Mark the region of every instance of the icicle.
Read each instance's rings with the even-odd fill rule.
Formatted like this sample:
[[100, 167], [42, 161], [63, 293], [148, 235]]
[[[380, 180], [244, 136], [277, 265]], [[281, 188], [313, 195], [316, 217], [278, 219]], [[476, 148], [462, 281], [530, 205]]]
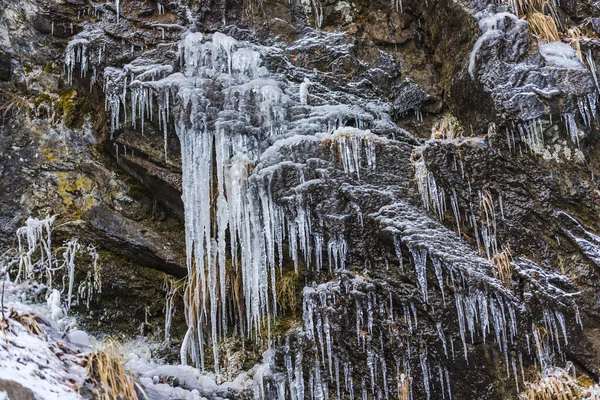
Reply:
[[596, 67], [593, 58], [591, 48], [590, 46], [587, 51], [586, 60], [593, 77], [595, 85], [596, 85], [597, 92], [600, 93], [600, 86], [598, 80]]
[[441, 342], [442, 342], [442, 346], [446, 357], [448, 357], [447, 344], [445, 335], [442, 329], [442, 327], [441, 322], [437, 322], [436, 325], [438, 336]]
[[428, 302], [427, 287], [426, 267], [427, 259], [427, 250], [423, 249], [409, 248], [410, 251], [413, 257], [414, 264], [417, 276], [417, 280], [422, 293], [424, 302], [426, 303]]
[[422, 373], [424, 388], [427, 400], [428, 399], [430, 398], [430, 386], [428, 366], [426, 350], [426, 348], [420, 352], [420, 362]]
[[67, 311], [70, 310], [72, 303], [73, 289], [75, 278], [75, 267], [74, 260], [77, 253], [81, 247], [76, 238], [66, 242], [66, 249], [64, 254], [65, 264], [67, 268], [68, 283], [67, 304]]
[[302, 357], [302, 353], [300, 350], [296, 355], [295, 377], [294, 384], [295, 391], [298, 400], [302, 400], [305, 399], [304, 394], [304, 381], [303, 376]]
[[432, 262], [434, 266], [435, 275], [436, 275], [441, 292], [444, 306], [446, 303], [445, 299], [445, 295], [444, 284], [443, 279], [442, 264], [440, 260], [436, 258], [432, 258]]
[[512, 361], [512, 368], [515, 381], [515, 384], [517, 393], [519, 393], [518, 375], [516, 361], [517, 360], [513, 357], [511, 357]]
[[335, 377], [336, 385], [337, 399], [341, 399], [341, 388], [340, 383], [339, 364], [339, 359], [336, 355], [335, 360]]
[[460, 215], [460, 210], [458, 202], [458, 198], [455, 190], [453, 187], [452, 192], [454, 193], [450, 197], [451, 204], [455, 218], [457, 226], [457, 231], [459, 235], [461, 234], [460, 223], [461, 222]]
[[308, 78], [304, 78], [304, 80], [300, 85], [299, 92], [300, 100], [300, 104], [303, 105], [307, 105], [308, 103], [308, 89], [311, 84], [310, 80]]
[[370, 130], [364, 131], [358, 128], [347, 127], [337, 129], [331, 134], [331, 138], [337, 147], [342, 163], [345, 172], [349, 174], [355, 173], [360, 180], [360, 169], [361, 157], [364, 149], [365, 158], [368, 169], [375, 169], [376, 160], [375, 149], [375, 143], [386, 142], [385, 138], [372, 134]]
[[459, 329], [460, 334], [463, 345], [464, 353], [465, 360], [468, 360], [467, 354], [467, 350], [465, 332], [466, 331], [465, 326], [465, 318], [463, 304], [463, 295], [459, 294], [460, 293], [455, 293], [455, 301], [457, 312], [458, 317]]
[[573, 113], [566, 113], [562, 116], [564, 116], [566, 129], [568, 134], [571, 139], [572, 143], [578, 147], [580, 147], [579, 142], [579, 132], [576, 123], [575, 118], [575, 114]]
[[579, 310], [579, 309], [576, 305], [575, 310], [575, 318], [576, 322], [580, 327], [583, 331], [583, 325]]
[[397, 234], [393, 234], [394, 247], [397, 258], [398, 258], [400, 271], [403, 272], [403, 258], [400, 240]]

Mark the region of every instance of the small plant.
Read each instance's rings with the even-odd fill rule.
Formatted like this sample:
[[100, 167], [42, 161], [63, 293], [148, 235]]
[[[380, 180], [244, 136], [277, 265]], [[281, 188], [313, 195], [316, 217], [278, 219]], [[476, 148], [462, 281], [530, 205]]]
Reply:
[[88, 355], [87, 370], [88, 375], [94, 384], [98, 386], [101, 392], [100, 398], [106, 400], [138, 400], [139, 398], [135, 389], [137, 387], [147, 400], [147, 397], [142, 389], [135, 381], [130, 372], [125, 369], [123, 365], [124, 361], [121, 354], [119, 343], [110, 338], [104, 341], [102, 348], [92, 352]]
[[432, 132], [431, 139], [451, 140], [455, 138], [461, 137], [464, 135], [464, 131], [457, 118], [456, 118], [450, 114], [446, 114], [432, 126]]

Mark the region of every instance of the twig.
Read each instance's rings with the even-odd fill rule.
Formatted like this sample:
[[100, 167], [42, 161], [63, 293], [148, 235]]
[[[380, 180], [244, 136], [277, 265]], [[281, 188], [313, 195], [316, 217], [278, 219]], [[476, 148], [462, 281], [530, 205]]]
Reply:
[[3, 276], [2, 285], [2, 292], [0, 304], [1, 313], [2, 317], [2, 321], [6, 321], [6, 320], [4, 312], [4, 296], [5, 290], [6, 276]]

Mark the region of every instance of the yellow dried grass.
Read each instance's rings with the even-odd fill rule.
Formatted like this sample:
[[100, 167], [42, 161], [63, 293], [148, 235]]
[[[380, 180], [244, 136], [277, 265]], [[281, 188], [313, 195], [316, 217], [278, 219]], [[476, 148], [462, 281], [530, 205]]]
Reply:
[[501, 280], [509, 289], [512, 285], [512, 264], [511, 266], [512, 256], [511, 251], [509, 245], [503, 247], [503, 249], [492, 257], [492, 260], [496, 268], [495, 267], [494, 273], [497, 279]]
[[553, 17], [544, 14], [536, 11], [528, 15], [527, 19], [531, 33], [535, 35], [540, 40], [544, 42], [549, 42], [560, 41], [560, 34], [556, 23]]
[[117, 341], [110, 338], [104, 341], [102, 348], [92, 352], [88, 356], [87, 369], [88, 375], [94, 383], [100, 390], [100, 398], [106, 400], [138, 400], [139, 398], [135, 388], [137, 387], [147, 400], [147, 397], [142, 389], [135, 381], [131, 373], [124, 368], [124, 361], [120, 351], [120, 346]]
[[450, 114], [446, 114], [432, 126], [432, 133], [431, 138], [436, 139], [451, 140], [455, 138], [461, 137], [464, 135], [464, 131], [457, 118], [456, 118]]

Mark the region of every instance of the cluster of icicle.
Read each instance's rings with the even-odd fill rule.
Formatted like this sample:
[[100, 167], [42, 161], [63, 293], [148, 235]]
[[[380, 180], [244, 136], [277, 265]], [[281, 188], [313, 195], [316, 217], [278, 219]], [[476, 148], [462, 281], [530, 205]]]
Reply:
[[[446, 363], [456, 359], [454, 336], [446, 333], [441, 321], [434, 323], [440, 351], [429, 354], [428, 344], [418, 344], [409, 338], [391, 334], [397, 329], [407, 329], [410, 336], [420, 334], [417, 304], [413, 300], [401, 302], [392, 291], [381, 297], [382, 290], [364, 279], [346, 272], [336, 280], [304, 288], [303, 301], [304, 339], [309, 341], [314, 352], [310, 368], [308, 387], [314, 399], [327, 399], [326, 393], [336, 393], [338, 398], [394, 398], [401, 395], [391, 382], [406, 381], [410, 399], [415, 389], [429, 399], [438, 390], [437, 398], [452, 399], [452, 386]], [[493, 338], [504, 356], [507, 373], [513, 375], [517, 391], [522, 383], [526, 382], [523, 364], [524, 355], [536, 361], [542, 368], [546, 368], [551, 359], [553, 346], [560, 352], [562, 342], [568, 344], [565, 318], [561, 312], [543, 311], [543, 325], [548, 335], [541, 337], [539, 328], [534, 325], [530, 333], [525, 333], [527, 353], [513, 352], [517, 335], [516, 309], [498, 293], [469, 288], [464, 271], [448, 269], [445, 282], [456, 291], [455, 300], [460, 335], [463, 346], [463, 357], [467, 360], [467, 342], [482, 339], [484, 344], [489, 337]], [[336, 349], [347, 347], [347, 337], [339, 338], [337, 331], [349, 328], [348, 315], [355, 315], [357, 345], [362, 351], [369, 374], [356, 376], [353, 372], [356, 366], [349, 362], [341, 362]], [[417, 268], [425, 268], [427, 253], [419, 255], [420, 250], [410, 249]], [[294, 392], [297, 388], [297, 382], [291, 374], [289, 380], [290, 398], [295, 399]], [[436, 275], [441, 279], [441, 262], [432, 260], [436, 268]], [[385, 321], [383, 326], [373, 321]], [[417, 381], [423, 389], [414, 387]], [[355, 387], [360, 387], [360, 393], [355, 393]], [[418, 358], [417, 366], [413, 361]]]
[[[449, 199], [457, 231], [460, 235], [463, 221], [472, 229], [477, 244], [477, 248], [482, 250], [489, 260], [500, 251], [496, 236], [496, 215], [499, 211], [500, 216], [504, 220], [504, 210], [501, 194], [495, 201], [488, 190], [478, 190], [475, 204], [470, 198], [467, 206], [461, 207], [460, 201], [455, 189], [453, 187], [450, 195], [446, 195], [446, 189], [436, 181], [435, 175], [427, 167], [423, 153], [424, 147], [416, 149], [413, 153], [415, 174], [415, 178], [423, 206], [428, 210], [432, 210], [441, 221], [443, 221], [448, 207], [447, 203]], [[460, 171], [462, 178], [465, 179], [465, 172], [462, 158], [454, 154], [454, 170]], [[471, 194], [471, 185], [469, 180], [469, 193]], [[465, 214], [460, 214], [462, 209]], [[500, 205], [498, 210], [496, 204]]]
[[[524, 143], [534, 154], [542, 156], [545, 160], [553, 160], [557, 162], [568, 161], [573, 161], [580, 163], [584, 161], [584, 157], [581, 151], [580, 139], [583, 136], [577, 125], [575, 112], [567, 112], [561, 115], [561, 119], [565, 126], [567, 136], [573, 147], [572, 149], [566, 142], [559, 142], [552, 145], [545, 143], [544, 136], [544, 132], [553, 125], [552, 119], [547, 121], [540, 118], [533, 119], [515, 124], [506, 128], [506, 135], [508, 148], [511, 153], [523, 153], [523, 149], [520, 144]], [[595, 92], [582, 97], [577, 100], [579, 114], [584, 124], [584, 128], [589, 132], [593, 121], [597, 121], [597, 95]], [[519, 142], [516, 139], [516, 133], [518, 134]]]
[[[176, 120], [176, 131], [182, 146], [183, 182], [189, 273], [195, 281], [190, 285], [200, 289], [193, 308], [188, 304], [188, 321], [197, 321], [196, 325], [191, 324], [183, 348], [182, 361], [186, 358], [186, 344], [193, 348], [196, 342], [201, 347], [191, 353], [199, 355], [202, 364], [203, 332], [198, 322], [206, 321], [210, 329], [214, 358], [214, 368], [218, 371], [217, 339], [227, 332], [226, 309], [227, 305], [225, 260], [230, 258], [233, 266], [241, 271], [245, 305], [245, 335], [256, 336], [265, 326], [270, 336], [270, 318], [277, 315], [276, 286], [277, 265], [281, 270], [284, 240], [288, 243], [289, 253], [297, 271], [300, 253], [309, 269], [314, 255], [316, 269], [323, 269], [322, 254], [325, 250], [323, 236], [311, 229], [310, 211], [301, 193], [296, 194], [295, 212], [287, 212], [274, 201], [271, 187], [276, 168], [257, 169], [251, 176], [250, 171], [261, 153], [262, 141], [285, 132], [285, 128], [300, 129], [307, 122], [287, 120], [287, 107], [293, 100], [281, 90], [280, 83], [261, 66], [262, 59], [257, 51], [244, 48], [231, 38], [215, 33], [210, 42], [204, 42], [201, 34], [189, 34], [182, 44], [183, 76], [194, 79], [195, 86], [180, 85], [178, 95], [181, 102]], [[214, 124], [209, 123], [207, 96], [209, 78], [217, 75], [225, 98], [225, 108]], [[347, 245], [341, 236], [327, 241], [330, 269], [343, 267]], [[273, 149], [315, 138], [304, 135], [283, 139], [273, 145]], [[354, 140], [364, 141], [372, 136], [357, 129], [346, 133], [344, 144]], [[315, 128], [329, 133], [338, 126], [328, 116]], [[354, 153], [345, 157], [353, 163], [354, 172], [359, 168], [360, 149], [354, 143]], [[258, 128], [249, 124], [250, 110], [257, 110]], [[374, 148], [367, 146], [367, 163], [374, 166]], [[343, 120], [345, 114], [332, 110], [336, 120]], [[244, 129], [258, 131], [252, 135], [240, 135]], [[272, 150], [263, 154], [261, 160], [267, 160]], [[215, 208], [206, 207], [214, 197]], [[319, 120], [313, 117], [310, 122], [314, 126]], [[206, 88], [201, 84], [203, 77], [206, 81]], [[356, 132], [358, 139], [350, 139]], [[227, 254], [228, 244], [231, 254]]]
[[375, 168], [376, 161], [375, 144], [379, 142], [384, 142], [386, 139], [373, 134], [368, 130], [363, 130], [351, 127], [343, 127], [338, 129], [331, 134], [331, 138], [337, 147], [342, 164], [345, 172], [350, 174], [355, 173], [360, 180], [360, 166], [363, 159], [367, 161], [367, 168], [371, 169]]
[[[62, 258], [57, 256], [56, 249], [52, 247], [52, 233], [55, 216], [48, 216], [42, 219], [34, 218], [28, 218], [24, 226], [18, 229], [16, 233], [18, 241], [18, 269], [16, 273], [16, 279], [32, 279], [45, 280], [49, 294], [55, 285], [54, 279], [57, 271], [64, 271], [65, 277], [62, 292], [66, 291], [66, 307], [67, 311], [71, 308], [73, 301], [78, 294], [77, 299], [84, 301], [88, 306], [93, 292], [101, 292], [101, 278], [98, 262], [98, 255], [94, 246], [84, 246], [75, 238], [66, 241], [63, 246]], [[92, 263], [87, 280], [81, 283], [76, 293], [74, 293], [75, 277], [75, 257], [82, 252], [91, 259]]]
[[[464, 356], [467, 357], [466, 334], [468, 329], [472, 340], [475, 326], [479, 322], [483, 341], [492, 326], [500, 350], [504, 353], [507, 373], [513, 373], [517, 391], [519, 391], [519, 377], [517, 371], [517, 358], [521, 367], [521, 382], [526, 382], [523, 370], [523, 355], [519, 352], [517, 357], [509, 351], [516, 333], [515, 307], [519, 304], [518, 300], [498, 282], [489, 276], [489, 271], [494, 267], [491, 260], [500, 251], [496, 236], [496, 219], [497, 213], [504, 220], [504, 210], [501, 195], [495, 202], [488, 190], [480, 190], [476, 196], [478, 207], [470, 199], [463, 216], [456, 191], [452, 188], [449, 199], [459, 235], [463, 219], [472, 230], [477, 242], [477, 247], [487, 260], [471, 253], [457, 236], [453, 241], [451, 232], [416, 212], [408, 204], [397, 202], [381, 210], [377, 219], [393, 233], [398, 259], [402, 260], [400, 242], [410, 249], [418, 284], [423, 296], [424, 303], [428, 301], [427, 277], [427, 259], [430, 258], [444, 303], [443, 270], [445, 266], [451, 278], [456, 305], [460, 335], [463, 343]], [[527, 345], [527, 355], [534, 359], [542, 370], [549, 367], [555, 351], [567, 362], [560, 343], [568, 344], [566, 320], [561, 311], [544, 310], [542, 316], [544, 331], [550, 334], [542, 340], [538, 325], [533, 323], [530, 333], [525, 333]], [[433, 211], [443, 222], [447, 209], [447, 195], [426, 165], [422, 147], [413, 152], [416, 184], [424, 207]], [[582, 326], [577, 307], [573, 303], [573, 293], [567, 293], [546, 282], [547, 287], [541, 289], [545, 295], [563, 307], [573, 306], [575, 310], [575, 322]], [[472, 279], [476, 276], [487, 284], [494, 294], [490, 296], [477, 290], [464, 293], [465, 288], [455, 288], [455, 281], [465, 283], [465, 272]], [[519, 257], [518, 263], [519, 273], [525, 276], [533, 270], [535, 275], [544, 276], [540, 281], [547, 281], [545, 272], [529, 260]], [[565, 230], [586, 253], [600, 254], [600, 247]], [[454, 168], [465, 180], [465, 168], [459, 155], [454, 154]], [[597, 237], [584, 230], [575, 219], [563, 213], [579, 231], [593, 240]], [[427, 242], [420, 240], [425, 226], [428, 234]], [[452, 275], [461, 270], [458, 280]], [[562, 280], [560, 276], [555, 276], [551, 279]], [[468, 181], [470, 194], [472, 185]], [[505, 320], [508, 311], [509, 321]]]
[[[185, 363], [189, 357], [203, 369], [206, 338], [212, 347], [214, 370], [219, 371], [218, 342], [228, 331], [228, 313], [233, 305], [227, 294], [228, 263], [241, 273], [245, 314], [237, 326], [237, 334], [254, 337], [265, 327], [270, 333], [270, 318], [277, 315], [275, 283], [277, 268], [282, 266], [284, 240], [289, 244], [289, 254], [297, 271], [301, 256], [306, 267], [323, 268], [322, 254], [327, 250], [330, 270], [343, 268], [347, 247], [343, 236], [336, 236], [325, 242], [322, 233], [312, 232], [310, 211], [301, 193], [297, 194], [293, 212], [287, 212], [272, 199], [271, 182], [279, 167], [254, 170], [257, 160], [269, 164], [270, 158], [280, 147], [306, 141], [332, 140], [338, 147], [345, 172], [358, 174], [364, 158], [367, 169], [375, 167], [375, 143], [384, 139], [358, 128], [343, 128], [351, 119], [361, 126], [374, 120], [372, 114], [355, 105], [308, 105], [310, 81], [305, 80], [296, 92], [288, 93], [281, 77], [268, 72], [262, 64], [261, 48], [244, 43], [217, 32], [208, 40], [200, 33], [187, 33], [178, 47], [179, 71], [174, 73], [172, 67], [141, 57], [122, 68], [107, 67], [103, 73], [106, 108], [110, 115], [112, 132], [128, 123], [141, 129], [157, 115], [159, 128], [164, 134], [166, 160], [168, 125], [173, 123], [181, 145], [183, 174], [183, 197], [185, 212], [188, 284], [185, 296], [188, 330], [183, 341], [181, 359]], [[223, 108], [215, 115], [209, 98], [218, 86], [223, 98]], [[302, 106], [303, 112], [292, 118], [290, 110]], [[285, 134], [287, 138], [277, 141], [269, 148], [268, 140], [278, 139]], [[69, 75], [75, 64], [68, 61]], [[303, 174], [299, 170], [299, 182], [303, 182]], [[81, 57], [74, 58], [83, 65]]]
[[[566, 319], [560, 310], [544, 310], [540, 320], [548, 335], [540, 338], [539, 324], [532, 324], [531, 331], [523, 333], [527, 344], [527, 353], [513, 352], [519, 333], [517, 327], [517, 313], [524, 307], [515, 296], [490, 274], [492, 264], [487, 260], [473, 253], [468, 246], [441, 224], [430, 219], [403, 201], [398, 201], [381, 209], [375, 219], [393, 235], [399, 266], [403, 269], [402, 245], [408, 248], [423, 301], [430, 304], [431, 293], [428, 282], [428, 275], [435, 277], [442, 303], [446, 303], [445, 285], [452, 288], [464, 358], [467, 360], [467, 344], [469, 336], [472, 344], [477, 336], [485, 342], [489, 335], [494, 339], [504, 356], [507, 373], [512, 374], [518, 391], [520, 382], [526, 382], [523, 370], [523, 359], [524, 355], [534, 360], [542, 369], [547, 367], [555, 351], [564, 358], [561, 343], [568, 344]], [[437, 322], [439, 341], [445, 357], [455, 359], [454, 343], [445, 336], [441, 322]], [[425, 393], [429, 399], [432, 374], [429, 366], [422, 366], [422, 376]], [[416, 324], [416, 312], [411, 323], [409, 310], [413, 304], [404, 305], [404, 323], [408, 325], [410, 331]], [[571, 296], [567, 293], [553, 293], [559, 302]], [[438, 387], [443, 398], [445, 389], [444, 380], [439, 378]], [[574, 319], [581, 325], [578, 312]], [[427, 351], [421, 350], [421, 356], [425, 353], [425, 365]], [[520, 364], [520, 377], [516, 366]], [[422, 240], [426, 233], [428, 240]], [[487, 289], [482, 289], [482, 283]]]
[[[395, 388], [392, 382], [412, 382], [411, 370], [412, 350], [409, 340], [406, 354], [401, 355], [385, 353], [384, 346], [396, 349], [405, 346], [399, 343], [386, 330], [376, 330], [375, 320], [385, 320], [387, 324], [406, 323], [411, 335], [418, 325], [416, 309], [414, 303], [404, 305], [399, 314], [394, 308], [391, 292], [385, 300], [379, 299], [375, 291], [375, 286], [363, 279], [346, 272], [337, 279], [323, 284], [306, 287], [303, 293], [303, 314], [305, 339], [312, 343], [310, 347], [314, 350], [313, 364], [310, 369], [308, 387], [313, 398], [325, 400], [330, 392], [336, 393], [338, 399], [394, 398]], [[345, 346], [347, 338], [339, 339], [334, 329], [339, 330], [340, 325], [348, 322], [350, 314], [355, 316], [357, 344], [364, 354], [370, 376], [356, 376], [354, 370], [357, 366], [350, 362], [341, 362], [336, 348]], [[441, 390], [451, 398], [448, 371], [439, 366], [441, 383], [448, 382], [448, 392]], [[341, 304], [341, 298], [354, 300], [354, 310], [350, 310]], [[408, 385], [409, 390], [412, 398], [412, 386]]]

